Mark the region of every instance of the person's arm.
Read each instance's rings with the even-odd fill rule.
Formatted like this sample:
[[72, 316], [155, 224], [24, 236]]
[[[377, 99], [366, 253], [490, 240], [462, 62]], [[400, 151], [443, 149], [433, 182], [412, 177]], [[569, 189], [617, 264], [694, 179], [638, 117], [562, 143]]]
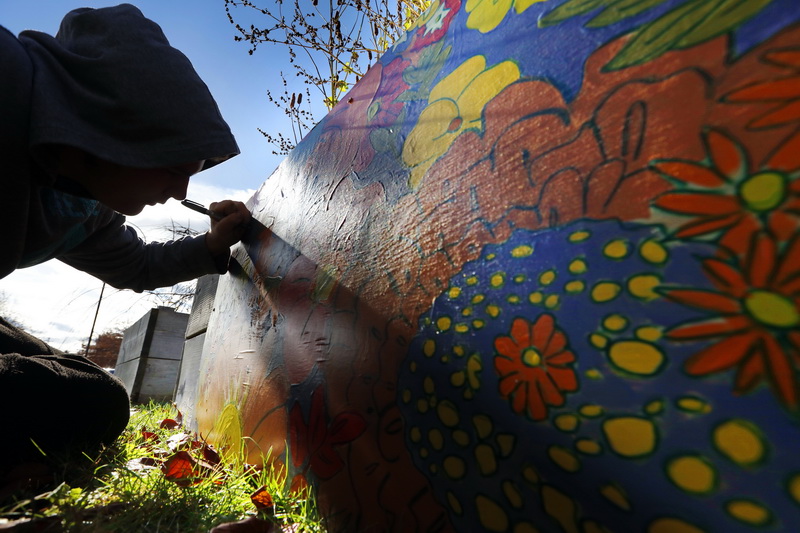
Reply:
[[172, 285], [208, 274], [226, 272], [230, 254], [229, 247], [237, 242], [243, 234], [250, 217], [249, 213], [241, 202], [227, 201], [212, 205], [212, 210], [224, 216], [221, 220], [212, 222], [210, 231], [203, 235], [165, 242], [144, 243], [134, 229], [124, 224], [125, 218], [121, 215], [115, 215], [110, 222], [95, 232], [80, 245], [58, 258], [65, 263], [90, 274], [117, 288], [128, 288], [138, 292]]

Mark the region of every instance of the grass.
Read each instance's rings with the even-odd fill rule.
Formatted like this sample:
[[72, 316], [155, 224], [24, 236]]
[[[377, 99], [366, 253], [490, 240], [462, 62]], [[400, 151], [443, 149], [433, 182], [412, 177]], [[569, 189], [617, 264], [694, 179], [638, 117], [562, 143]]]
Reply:
[[207, 532], [219, 524], [256, 516], [272, 521], [285, 531], [300, 532], [323, 532], [324, 528], [310, 489], [292, 493], [286, 488], [282, 472], [219, 458], [213, 450], [205, 447], [179, 427], [159, 427], [176, 412], [170, 405], [153, 403], [136, 409], [125, 431], [114, 446], [105, 450], [95, 459], [87, 459], [84, 465], [66, 465], [56, 476], [63, 481], [55, 489], [39, 494], [21, 491], [11, 501], [0, 506], [0, 527], [18, 524], [22, 533], [24, 524], [53, 527], [45, 531], [76, 533], [132, 533], [136, 532], [171, 533]]

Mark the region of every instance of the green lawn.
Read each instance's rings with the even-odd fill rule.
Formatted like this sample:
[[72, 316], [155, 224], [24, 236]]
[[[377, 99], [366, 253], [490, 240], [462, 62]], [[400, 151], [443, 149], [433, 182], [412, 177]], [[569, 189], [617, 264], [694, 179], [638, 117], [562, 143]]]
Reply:
[[169, 405], [152, 403], [135, 409], [125, 431], [115, 445], [81, 465], [65, 465], [48, 487], [20, 489], [0, 503], [0, 529], [3, 533], [56, 532], [184, 533], [207, 532], [218, 525], [252, 518], [249, 522], [220, 530], [245, 533], [269, 530], [267, 521], [274, 523], [271, 531], [320, 532], [325, 531], [310, 492], [292, 493], [285, 487], [281, 473], [233, 461], [222, 460], [217, 453], [177, 424], [177, 411]]

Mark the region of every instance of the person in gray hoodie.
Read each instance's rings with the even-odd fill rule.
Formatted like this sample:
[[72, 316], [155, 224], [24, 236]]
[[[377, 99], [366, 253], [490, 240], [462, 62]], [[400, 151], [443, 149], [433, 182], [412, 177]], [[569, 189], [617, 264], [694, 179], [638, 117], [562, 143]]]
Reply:
[[[206, 234], [165, 243], [145, 243], [125, 221], [125, 215], [135, 215], [148, 205], [184, 198], [190, 177], [239, 153], [239, 149], [210, 92], [183, 53], [171, 47], [161, 28], [130, 4], [113, 7], [74, 9], [65, 16], [55, 36], [28, 30], [16, 37], [0, 26], [0, 153], [2, 184], [0, 195], [0, 279], [17, 269], [55, 258], [117, 287], [141, 291], [170, 285], [206, 274], [226, 272], [231, 246], [241, 238], [251, 216], [241, 202], [223, 201], [210, 206], [217, 217]], [[63, 353], [0, 319], [0, 478], [22, 462], [54, 459], [94, 450], [113, 442], [123, 430], [129, 417], [129, 400], [122, 384], [86, 358]]]

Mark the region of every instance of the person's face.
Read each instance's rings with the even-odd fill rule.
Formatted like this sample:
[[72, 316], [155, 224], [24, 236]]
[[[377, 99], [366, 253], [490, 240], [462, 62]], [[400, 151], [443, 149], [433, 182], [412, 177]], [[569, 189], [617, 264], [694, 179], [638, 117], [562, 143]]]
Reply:
[[147, 205], [163, 204], [172, 197], [179, 200], [185, 199], [190, 177], [199, 171], [203, 165], [203, 160], [166, 168], [146, 169], [129, 168], [102, 162], [89, 172], [83, 184], [96, 200], [120, 213], [127, 215], [137, 215]]
[[190, 177], [202, 169], [204, 161], [196, 161], [164, 168], [145, 169], [126, 167], [96, 158], [87, 158], [85, 154], [76, 149], [66, 147], [60, 151], [60, 169], [63, 174], [81, 184], [96, 200], [120, 213], [127, 215], [137, 215], [147, 205], [163, 204], [171, 198], [181, 200], [185, 198]]

